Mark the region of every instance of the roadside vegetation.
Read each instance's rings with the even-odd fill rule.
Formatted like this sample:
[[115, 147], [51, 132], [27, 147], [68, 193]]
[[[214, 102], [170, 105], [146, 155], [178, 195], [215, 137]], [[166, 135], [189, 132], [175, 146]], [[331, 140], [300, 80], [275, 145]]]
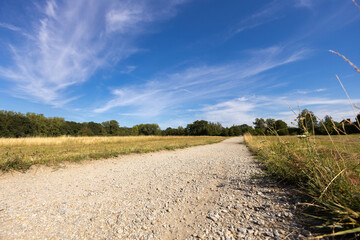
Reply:
[[360, 142], [359, 135], [325, 136], [311, 136], [307, 137], [285, 136], [253, 136], [249, 134], [244, 136], [246, 143], [262, 162], [269, 174], [279, 179], [300, 187], [300, 191], [313, 200], [308, 205], [308, 209], [307, 214], [322, 221], [320, 228], [328, 228], [333, 236], [347, 234], [356, 232], [360, 232]]
[[[307, 196], [312, 201], [303, 205], [307, 206], [304, 214], [322, 221], [317, 228], [325, 229], [328, 233], [315, 238], [334, 237], [338, 236], [348, 239], [360, 239], [360, 134], [349, 135], [348, 133], [358, 133], [360, 129], [360, 114], [356, 114], [356, 108], [360, 109], [358, 105], [353, 105], [338, 76], [336, 76], [349, 100], [350, 105], [353, 109], [355, 120], [345, 119], [340, 123], [335, 122], [327, 115], [324, 120], [319, 120], [312, 112], [305, 109], [297, 115], [295, 120], [298, 124], [298, 128], [302, 130], [299, 136], [281, 136], [284, 130], [267, 121], [262, 123], [263, 136], [254, 136], [245, 133], [245, 142], [263, 163], [269, 174], [281, 180], [298, 186], [303, 194]], [[340, 56], [352, 66], [356, 71], [360, 73], [359, 69], [345, 57], [337, 52], [330, 51]], [[319, 136], [315, 134], [323, 130], [328, 136]], [[258, 118], [254, 124], [259, 123]]]
[[24, 171], [36, 164], [55, 165], [64, 162], [77, 162], [83, 160], [115, 157], [120, 155], [134, 153], [144, 153], [165, 150], [170, 150], [219, 142], [225, 139], [224, 137], [212, 136], [169, 136], [165, 137], [161, 136], [115, 137], [65, 137], [40, 138], [42, 137], [30, 138], [0, 138], [0, 171], [19, 170]]

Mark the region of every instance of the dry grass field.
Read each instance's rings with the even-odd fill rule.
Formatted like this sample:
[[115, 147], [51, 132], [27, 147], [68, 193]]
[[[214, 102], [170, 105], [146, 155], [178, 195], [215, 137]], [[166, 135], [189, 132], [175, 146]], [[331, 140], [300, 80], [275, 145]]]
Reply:
[[33, 138], [0, 138], [0, 171], [19, 170], [25, 170], [35, 164], [55, 165], [64, 161], [75, 162], [87, 159], [92, 159], [109, 158], [124, 154], [135, 153], [143, 153], [164, 150], [169, 150], [219, 142], [225, 139], [224, 137], [196, 136], [169, 136], [165, 137], [159, 136], [116, 137], [65, 137], [43, 138], [39, 137]]
[[309, 205], [313, 217], [324, 220], [322, 227], [330, 228], [333, 233], [329, 235], [334, 236], [357, 232], [360, 232], [360, 140], [359, 135], [315, 136], [300, 138], [293, 136], [257, 136], [245, 135], [245, 142], [264, 164], [269, 174], [299, 186], [301, 190], [305, 195], [309, 196], [312, 201]]

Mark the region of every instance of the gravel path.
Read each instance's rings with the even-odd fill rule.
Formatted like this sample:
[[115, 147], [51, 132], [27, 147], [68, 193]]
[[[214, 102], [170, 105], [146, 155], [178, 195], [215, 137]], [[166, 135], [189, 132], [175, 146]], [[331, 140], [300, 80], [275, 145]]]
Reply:
[[275, 182], [265, 178], [254, 178], [254, 175], [263, 173], [244, 144], [240, 144], [243, 138], [232, 138], [216, 144], [171, 151], [123, 156], [115, 159], [84, 162], [80, 164], [68, 164], [66, 168], [54, 169], [46, 167], [38, 167], [25, 173], [10, 173], [0, 176], [0, 239], [286, 239], [299, 239], [310, 234], [297, 224], [294, 201], [299, 201], [288, 194], [286, 189], [278, 188]]

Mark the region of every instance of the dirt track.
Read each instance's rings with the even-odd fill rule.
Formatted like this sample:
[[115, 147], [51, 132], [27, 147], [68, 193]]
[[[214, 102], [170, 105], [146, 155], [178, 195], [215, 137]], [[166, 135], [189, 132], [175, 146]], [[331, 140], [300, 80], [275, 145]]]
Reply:
[[66, 168], [54, 169], [45, 167], [35, 168], [26, 173], [10, 173], [0, 176], [0, 239], [194, 239], [285, 239], [300, 239], [309, 233], [299, 228], [294, 212], [296, 199], [289, 196], [270, 179], [253, 177], [262, 172], [245, 145], [241, 144], [242, 138], [232, 138], [221, 143], [173, 151], [125, 156], [113, 159], [85, 162], [81, 164], [68, 164]]

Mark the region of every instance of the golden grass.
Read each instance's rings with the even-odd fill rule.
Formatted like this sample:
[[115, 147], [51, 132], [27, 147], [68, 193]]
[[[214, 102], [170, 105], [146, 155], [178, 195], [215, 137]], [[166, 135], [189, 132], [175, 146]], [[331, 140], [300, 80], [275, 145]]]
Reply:
[[224, 137], [196, 136], [151, 136], [107, 137], [70, 137], [65, 136], [61, 137], [43, 138], [45, 137], [24, 138], [0, 138], [0, 171], [17, 170], [25, 170], [35, 164], [54, 165], [66, 161], [75, 162], [87, 159], [109, 158], [124, 154], [135, 153], [143, 153], [164, 150], [168, 150], [212, 143], [219, 142], [225, 139]]
[[360, 225], [360, 142], [359, 135], [317, 136], [313, 136], [305, 138], [298, 138], [294, 136], [257, 136], [245, 135], [245, 142], [263, 163], [269, 174], [299, 186], [305, 194], [311, 198], [313, 202], [308, 205], [312, 206], [311, 215], [324, 221], [322, 227], [330, 228], [333, 233], [337, 235], [348, 234], [354, 234], [360, 238]]

